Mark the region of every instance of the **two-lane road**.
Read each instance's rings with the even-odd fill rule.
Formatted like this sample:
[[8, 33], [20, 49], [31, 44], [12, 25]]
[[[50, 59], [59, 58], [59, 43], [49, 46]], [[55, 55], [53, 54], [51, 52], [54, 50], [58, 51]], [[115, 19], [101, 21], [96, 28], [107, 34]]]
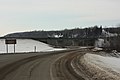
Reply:
[[45, 53], [36, 53], [22, 54], [0, 55], [0, 80], [84, 80], [84, 78], [76, 73], [73, 68], [72, 69], [71, 63], [74, 58], [78, 56], [78, 54], [82, 56], [84, 54], [80, 52], [82, 51], [80, 50], [69, 50], [67, 51], [52, 52], [48, 53], [44, 54]]

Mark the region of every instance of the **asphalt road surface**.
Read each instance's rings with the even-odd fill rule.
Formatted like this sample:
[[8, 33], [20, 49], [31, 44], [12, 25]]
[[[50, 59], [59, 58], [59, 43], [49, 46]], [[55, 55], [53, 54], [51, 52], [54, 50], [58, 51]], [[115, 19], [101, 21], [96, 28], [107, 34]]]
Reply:
[[85, 50], [80, 49], [78, 50], [70, 50], [62, 51], [52, 52], [34, 53], [16, 54], [12, 54], [0, 55], [0, 80], [89, 80], [89, 77], [86, 77], [84, 72], [77, 63], [80, 57], [84, 55], [86, 53]]

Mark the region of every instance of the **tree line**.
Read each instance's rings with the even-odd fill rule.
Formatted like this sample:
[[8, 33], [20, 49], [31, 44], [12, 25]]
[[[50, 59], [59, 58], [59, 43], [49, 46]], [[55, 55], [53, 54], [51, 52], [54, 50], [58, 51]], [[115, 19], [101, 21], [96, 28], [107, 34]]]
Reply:
[[34, 38], [80, 38], [89, 37], [87, 38], [92, 37], [99, 37], [101, 35], [102, 31], [102, 26], [98, 27], [100, 26], [93, 26], [95, 27], [83, 28], [85, 29], [78, 28], [72, 29], [68, 29], [56, 31], [42, 31], [44, 30], [40, 31], [32, 31], [26, 32], [14, 33], [5, 35], [4, 37], [17, 37], [15, 38], [19, 37]]

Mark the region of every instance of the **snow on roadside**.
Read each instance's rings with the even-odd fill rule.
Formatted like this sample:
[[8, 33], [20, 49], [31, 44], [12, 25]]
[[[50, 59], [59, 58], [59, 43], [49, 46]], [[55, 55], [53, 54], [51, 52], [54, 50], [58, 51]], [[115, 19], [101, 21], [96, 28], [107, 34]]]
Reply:
[[106, 57], [98, 55], [92, 54], [86, 54], [85, 56], [90, 59], [90, 62], [100, 65], [104, 67], [105, 67], [109, 68], [118, 73], [120, 73], [120, 58], [112, 57]]
[[120, 63], [120, 58], [110, 57], [106, 57], [98, 55], [88, 53], [84, 55], [80, 60], [80, 62], [84, 67], [87, 72], [87, 73], [91, 74], [91, 76], [92, 80], [120, 80], [120, 66], [119, 61]]
[[84, 47], [80, 47], [80, 49], [85, 49], [89, 47], [82, 46]]

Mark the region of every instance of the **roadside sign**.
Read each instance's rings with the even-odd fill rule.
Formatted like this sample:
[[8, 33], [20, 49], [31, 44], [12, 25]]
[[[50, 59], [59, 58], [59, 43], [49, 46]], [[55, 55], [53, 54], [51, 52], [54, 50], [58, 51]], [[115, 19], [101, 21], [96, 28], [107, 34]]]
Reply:
[[8, 44], [14, 44], [14, 54], [15, 52], [15, 44], [17, 43], [16, 40], [17, 39], [5, 39], [6, 49], [7, 54], [8, 52]]
[[5, 44], [16, 44], [16, 39], [6, 39], [5, 42]]

